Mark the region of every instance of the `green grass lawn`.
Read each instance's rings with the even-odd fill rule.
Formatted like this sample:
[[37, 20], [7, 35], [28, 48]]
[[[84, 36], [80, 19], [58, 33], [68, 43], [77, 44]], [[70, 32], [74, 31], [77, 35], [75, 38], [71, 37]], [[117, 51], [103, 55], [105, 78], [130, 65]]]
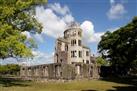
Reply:
[[0, 91], [137, 91], [137, 87], [134, 85], [130, 83], [124, 83], [122, 82], [126, 80], [124, 79], [114, 79], [119, 81], [105, 80], [82, 80], [78, 81], [74, 80], [76, 81], [62, 82], [40, 82], [24, 81], [16, 81], [4, 80], [0, 80]]

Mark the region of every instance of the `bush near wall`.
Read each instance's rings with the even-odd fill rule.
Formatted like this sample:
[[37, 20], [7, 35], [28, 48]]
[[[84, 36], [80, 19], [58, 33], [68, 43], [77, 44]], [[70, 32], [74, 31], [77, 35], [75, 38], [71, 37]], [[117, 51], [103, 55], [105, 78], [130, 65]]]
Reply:
[[0, 75], [17, 75], [18, 74], [20, 70], [20, 66], [16, 64], [9, 64], [5, 65], [0, 65]]

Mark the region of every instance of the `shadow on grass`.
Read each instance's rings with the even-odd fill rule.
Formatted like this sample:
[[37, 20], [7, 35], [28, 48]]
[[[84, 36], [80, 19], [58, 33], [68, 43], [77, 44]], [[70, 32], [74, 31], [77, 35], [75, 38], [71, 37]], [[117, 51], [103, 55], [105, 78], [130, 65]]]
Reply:
[[121, 86], [114, 86], [113, 88], [117, 89], [115, 90], [106, 90], [109, 91], [137, 91], [137, 87], [135, 86], [125, 86], [127, 87], [123, 86], [125, 87]]
[[0, 85], [2, 85], [4, 87], [19, 86], [22, 87], [30, 86], [30, 85], [26, 83], [29, 81], [24, 81], [19, 79], [11, 78], [0, 78]]
[[110, 90], [112, 89], [106, 91], [137, 91], [137, 77], [131, 77], [121, 78], [111, 77], [109, 78], [102, 78], [101, 80], [105, 81], [118, 83], [122, 84], [126, 84], [129, 86], [114, 86], [112, 87], [116, 89], [114, 90]]

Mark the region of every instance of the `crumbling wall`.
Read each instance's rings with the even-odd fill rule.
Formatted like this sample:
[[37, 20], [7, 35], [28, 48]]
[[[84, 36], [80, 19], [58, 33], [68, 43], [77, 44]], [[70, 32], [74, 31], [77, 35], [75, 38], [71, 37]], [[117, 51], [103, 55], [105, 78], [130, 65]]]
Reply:
[[38, 78], [56, 79], [67, 79], [65, 80], [72, 79], [87, 78], [98, 78], [99, 76], [99, 67], [95, 65], [87, 64], [80, 63], [70, 64], [54, 63], [53, 64], [43, 65], [34, 66], [26, 67], [21, 67], [20, 74], [21, 77], [25, 77]]
[[76, 74], [74, 65], [62, 64], [62, 73], [61, 71], [62, 75], [62, 78], [65, 79], [75, 79]]

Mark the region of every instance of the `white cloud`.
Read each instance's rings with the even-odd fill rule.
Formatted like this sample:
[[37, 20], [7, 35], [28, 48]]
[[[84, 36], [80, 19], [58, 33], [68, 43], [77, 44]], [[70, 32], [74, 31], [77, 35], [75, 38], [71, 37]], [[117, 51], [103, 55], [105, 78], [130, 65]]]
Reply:
[[10, 57], [11, 58], [1, 59], [0, 60], [0, 65], [13, 64], [18, 64], [18, 63], [17, 59]]
[[42, 34], [39, 34], [37, 33], [32, 35], [34, 39], [35, 40], [39, 42], [43, 43], [44, 41]]
[[98, 42], [100, 41], [101, 37], [104, 33], [105, 32], [95, 32], [93, 23], [90, 21], [86, 21], [88, 20], [84, 21], [81, 25], [81, 27], [83, 31], [83, 42], [85, 43]]
[[26, 36], [28, 39], [31, 38], [37, 41], [42, 43], [44, 40], [41, 32], [41, 34], [35, 33], [37, 34], [31, 34], [30, 32], [26, 31], [25, 31], [21, 33]]
[[[71, 13], [69, 9], [66, 5], [64, 6], [62, 6], [58, 3], [53, 3], [55, 4], [50, 4], [45, 8], [42, 6], [36, 7], [36, 19], [42, 24], [43, 28], [42, 34], [39, 34], [33, 35], [33, 38], [38, 41], [43, 42], [44, 40], [43, 41], [43, 36], [41, 35], [45, 35], [55, 38], [62, 36], [63, 36], [63, 33], [65, 29], [66, 29], [68, 24], [74, 21], [75, 21], [75, 20]], [[94, 24], [90, 21], [86, 20], [83, 23], [82, 21], [81, 27], [83, 30], [83, 40], [87, 43], [96, 42], [100, 41], [100, 36], [104, 34], [104, 32], [95, 32], [94, 28]], [[115, 0], [110, 0], [111, 7], [107, 14], [110, 19], [116, 19], [120, 18], [124, 15], [126, 11], [123, 5], [119, 3], [117, 4], [115, 4]], [[25, 34], [29, 37], [32, 37], [32, 35], [28, 32], [25, 31], [24, 34]]]
[[121, 18], [125, 15], [127, 11], [125, 9], [124, 5], [122, 3], [118, 3], [116, 4], [114, 0], [110, 0], [111, 7], [110, 8], [108, 12], [107, 13], [108, 18], [111, 19], [117, 19]]
[[49, 4], [47, 8], [44, 8], [44, 6], [40, 6], [36, 7], [36, 13], [35, 18], [42, 24], [43, 28], [42, 32], [41, 34], [35, 33], [37, 34], [31, 34], [30, 32], [26, 31], [25, 31], [21, 33], [27, 36], [27, 38], [33, 38], [37, 41], [42, 43], [45, 40], [42, 38], [45, 38], [41, 35], [45, 35], [55, 38], [62, 36], [63, 36], [63, 33], [66, 28], [67, 24], [72, 22], [74, 21], [74, 17], [72, 16], [70, 11], [68, 7], [65, 5], [66, 6], [62, 6], [58, 3], [53, 3], [55, 4]]
[[49, 4], [48, 7], [52, 10], [59, 14], [64, 15], [68, 13], [70, 13], [70, 11], [68, 7], [66, 5], [62, 7], [61, 6], [59, 3], [55, 3], [53, 4]]
[[112, 4], [115, 3], [115, 0], [110, 0], [111, 5]]
[[[70, 11], [68, 7], [66, 6], [62, 6], [58, 3], [56, 3], [48, 5], [48, 8], [44, 8], [43, 6], [40, 6], [36, 8], [36, 17], [38, 21], [42, 24], [43, 28], [43, 29], [42, 33], [51, 37], [56, 38], [64, 35], [63, 34], [63, 33], [65, 29], [66, 29], [68, 24], [74, 21], [75, 21], [75, 20]], [[90, 21], [85, 21], [81, 24], [81, 29], [82, 27], [83, 31], [84, 38], [83, 38], [86, 43], [93, 42], [98, 42], [100, 40], [100, 36], [104, 33], [95, 33], [94, 28], [94, 26], [92, 22]]]
[[94, 35], [90, 38], [90, 42], [99, 42], [101, 40], [101, 36], [105, 33], [103, 32], [98, 32], [94, 33]]
[[29, 65], [34, 65], [47, 64], [55, 62], [54, 61], [54, 53], [49, 53], [51, 54], [47, 53], [38, 51], [34, 51], [32, 52], [34, 56], [31, 60], [30, 58], [28, 59], [23, 60], [20, 62], [19, 63], [19, 64], [24, 65], [31, 66]]
[[69, 14], [65, 16], [64, 15], [63, 20], [67, 23], [69, 23], [75, 20], [74, 19], [72, 16], [72, 15]]
[[65, 30], [67, 24], [73, 21], [74, 21], [74, 19], [70, 12], [69, 8], [67, 6], [61, 7], [62, 6], [58, 3], [54, 3], [56, 4], [51, 4], [48, 6], [49, 7], [45, 9], [43, 6], [36, 7], [36, 17], [39, 22], [42, 23], [43, 27], [43, 31], [42, 32], [47, 35], [51, 37], [57, 38], [58, 37], [63, 35], [63, 31]]
[[37, 51], [32, 51], [32, 52], [34, 56], [33, 58], [21, 58], [17, 60], [16, 58], [12, 58], [12, 57], [4, 59], [0, 59], [0, 64], [4, 65], [7, 64], [16, 64], [28, 66], [33, 65], [48, 64], [55, 62], [54, 61], [54, 53], [49, 53]]
[[94, 32], [94, 26], [92, 22], [87, 20], [85, 21], [81, 24], [81, 29], [82, 27], [83, 31], [87, 31], [83, 33], [89, 34], [93, 34]]

